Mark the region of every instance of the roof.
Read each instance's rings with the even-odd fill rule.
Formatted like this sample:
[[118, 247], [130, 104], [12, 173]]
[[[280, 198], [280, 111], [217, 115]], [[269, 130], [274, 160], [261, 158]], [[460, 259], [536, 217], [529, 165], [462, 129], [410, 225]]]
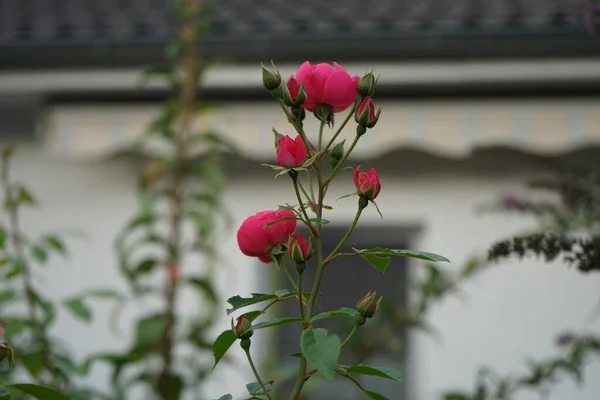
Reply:
[[[400, 45], [416, 54], [420, 52], [443, 52], [449, 39], [462, 40], [460, 47], [477, 45], [477, 39], [495, 37], [503, 41], [507, 39], [557, 36], [574, 39], [599, 52], [598, 42], [587, 35], [582, 20], [583, 0], [379, 0], [368, 2], [360, 0], [305, 0], [300, 3], [280, 0], [213, 0], [209, 14], [212, 28], [205, 41], [211, 53], [251, 59], [268, 57], [274, 52], [286, 53], [310, 52], [318, 39], [321, 50], [329, 43], [328, 53], [341, 52], [352, 44], [348, 58], [359, 57], [358, 50], [363, 50], [363, 56], [374, 57], [373, 51], [388, 55]], [[171, 0], [0, 0], [0, 47], [4, 52], [4, 60], [37, 49], [52, 48], [59, 49], [94, 46], [94, 56], [97, 62], [118, 46], [141, 47], [163, 46], [174, 37], [176, 20]], [[361, 43], [371, 43], [368, 47], [356, 48]], [[292, 44], [300, 47], [290, 48]]]

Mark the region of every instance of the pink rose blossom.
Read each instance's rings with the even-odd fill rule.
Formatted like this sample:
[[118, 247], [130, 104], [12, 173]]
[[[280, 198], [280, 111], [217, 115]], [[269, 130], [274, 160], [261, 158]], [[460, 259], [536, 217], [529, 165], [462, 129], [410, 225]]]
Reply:
[[353, 104], [357, 95], [357, 84], [360, 79], [358, 76], [351, 76], [343, 67], [336, 63], [332, 66], [327, 63], [322, 63], [314, 65], [307, 61], [302, 64], [297, 71], [295, 79], [299, 82], [304, 84], [307, 98], [302, 107], [310, 111], [314, 111], [318, 104], [324, 104], [332, 107], [334, 113], [343, 111]]
[[[291, 220], [282, 220], [285, 218], [296, 218], [295, 213], [291, 210], [266, 210], [249, 217], [244, 221], [238, 230], [237, 235], [238, 246], [243, 254], [252, 257], [257, 257], [262, 261], [266, 263], [271, 262], [270, 249], [278, 244], [287, 244], [290, 235], [295, 231], [297, 222], [295, 219]], [[265, 225], [276, 221], [282, 221], [272, 225], [265, 227]]]

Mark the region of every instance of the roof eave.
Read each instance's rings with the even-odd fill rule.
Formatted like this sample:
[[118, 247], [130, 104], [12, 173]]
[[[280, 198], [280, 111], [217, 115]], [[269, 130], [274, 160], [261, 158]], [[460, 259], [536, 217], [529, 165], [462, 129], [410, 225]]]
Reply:
[[[297, 61], [306, 59], [315, 61], [336, 59], [343, 62], [368, 60], [373, 62], [394, 61], [398, 60], [407, 61], [473, 59], [513, 59], [574, 58], [600, 56], [600, 39], [580, 33], [568, 33], [533, 34], [451, 35], [431, 34], [405, 36], [349, 37], [313, 38], [309, 37], [283, 38], [265, 37], [245, 38], [235, 38], [224, 40], [208, 40], [203, 43], [203, 54], [239, 63], [248, 63], [273, 59], [279, 62]], [[136, 67], [164, 63], [166, 42], [140, 42], [136, 43], [107, 43], [97, 44], [69, 43], [53, 45], [1, 46], [0, 69], [46, 69], [70, 67], [75, 68]]]

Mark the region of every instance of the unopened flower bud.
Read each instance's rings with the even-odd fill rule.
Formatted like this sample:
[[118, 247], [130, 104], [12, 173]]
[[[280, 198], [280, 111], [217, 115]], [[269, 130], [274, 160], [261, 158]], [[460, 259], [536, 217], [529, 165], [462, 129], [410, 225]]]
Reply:
[[246, 316], [242, 314], [237, 320], [236, 324], [234, 328], [234, 332], [237, 338], [244, 340], [245, 339], [249, 339], [253, 334], [252, 324]]
[[381, 300], [381, 296], [378, 300], [376, 297], [376, 292], [369, 292], [366, 296], [359, 300], [357, 304], [356, 309], [360, 314], [366, 318], [372, 318], [375, 314], [377, 310], [379, 304]]
[[333, 147], [329, 156], [330, 164], [332, 170], [336, 168], [339, 164], [343, 158], [344, 154], [344, 148], [345, 140], [341, 141], [343, 142], [338, 143]]
[[373, 128], [376, 124], [379, 118], [380, 112], [381, 114], [381, 109], [378, 110], [376, 114], [375, 110], [375, 106], [371, 97], [365, 97], [362, 101], [357, 108], [355, 115], [355, 119], [358, 124], [364, 127], [369, 128]]
[[303, 264], [307, 261], [311, 259], [312, 255], [312, 248], [310, 242], [300, 233], [298, 232], [290, 236], [288, 246], [288, 254], [290, 258], [297, 264]]
[[376, 83], [375, 78], [371, 71], [364, 76], [360, 79], [357, 85], [357, 90], [359, 94], [366, 97], [374, 95]]
[[261, 64], [262, 66], [263, 85], [267, 90], [272, 91], [280, 87], [282, 80], [280, 74], [276, 71], [271, 70], [273, 69], [268, 68]]
[[282, 96], [284, 103], [288, 106], [301, 106], [305, 102], [307, 97], [305, 89], [304, 84], [299, 82], [291, 75], [286, 83], [282, 88]]

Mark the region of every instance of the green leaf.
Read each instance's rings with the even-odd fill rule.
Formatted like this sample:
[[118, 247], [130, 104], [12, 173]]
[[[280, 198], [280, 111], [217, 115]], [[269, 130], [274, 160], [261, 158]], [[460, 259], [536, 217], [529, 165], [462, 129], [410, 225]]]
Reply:
[[16, 292], [12, 289], [8, 289], [6, 290], [0, 291], [0, 305], [18, 299], [18, 296]]
[[11, 394], [11, 393], [6, 387], [0, 386], [0, 400], [10, 400]]
[[302, 333], [300, 342], [302, 353], [310, 364], [320, 372], [326, 379], [330, 381], [334, 378], [336, 365], [341, 349], [341, 341], [339, 337], [335, 335], [329, 335], [326, 329], [318, 328], [320, 329], [307, 329]]
[[73, 298], [65, 301], [65, 305], [68, 310], [76, 317], [84, 321], [89, 322], [92, 320], [92, 312], [89, 308], [83, 301], [83, 299], [79, 298]]
[[243, 298], [239, 296], [235, 296], [228, 299], [227, 302], [233, 307], [226, 310], [228, 315], [242, 308], [259, 303], [271, 300], [278, 299], [292, 298], [296, 293], [288, 290], [280, 290], [272, 294], [251, 293], [252, 297], [248, 298]]
[[66, 256], [67, 253], [66, 248], [62, 240], [56, 235], [48, 235], [43, 239], [43, 243], [44, 243], [49, 247], [53, 249], [64, 256]]
[[222, 396], [218, 399], [215, 400], [233, 400], [233, 399], [232, 395], [228, 394]]
[[323, 319], [335, 317], [353, 317], [359, 314], [358, 313], [355, 309], [344, 307], [338, 310], [325, 312], [319, 314], [312, 318], [312, 322]]
[[147, 274], [151, 272], [157, 267], [158, 263], [159, 262], [155, 259], [145, 259], [141, 261], [134, 267], [133, 271], [134, 275], [138, 276], [140, 275]]
[[262, 322], [257, 324], [253, 326], [253, 330], [257, 330], [266, 328], [271, 327], [278, 326], [286, 324], [294, 323], [304, 321], [300, 318], [296, 318], [280, 317], [282, 318], [277, 318], [271, 321]]
[[356, 365], [354, 366], [341, 366], [350, 374], [356, 374], [374, 376], [393, 380], [398, 382], [402, 382], [401, 373], [391, 368], [379, 367], [374, 367], [362, 365]]
[[212, 303], [218, 303], [218, 298], [214, 288], [210, 280], [204, 278], [192, 277], [187, 280], [188, 283], [194, 287], [200, 292], [205, 294]]
[[20, 384], [16, 384], [6, 385], [7, 388], [17, 390], [26, 394], [28, 394], [39, 400], [70, 400], [67, 396], [53, 389], [33, 384], [25, 383]]
[[155, 345], [159, 339], [164, 333], [167, 326], [167, 320], [165, 314], [155, 314], [139, 320], [136, 329], [136, 344], [141, 347], [151, 347]]
[[449, 260], [442, 256], [432, 253], [413, 250], [393, 249], [376, 248], [366, 249], [361, 249], [351, 248], [371, 265], [383, 273], [384, 273], [391, 261], [390, 256], [401, 256], [435, 262], [449, 262]]
[[453, 393], [448, 393], [444, 395], [444, 400], [471, 400], [471, 397], [461, 393], [457, 393], [451, 392]]
[[234, 332], [230, 328], [229, 330], [223, 331], [217, 338], [213, 344], [212, 348], [213, 352], [214, 359], [213, 370], [223, 357], [228, 350], [235, 342], [237, 338]]
[[123, 295], [116, 291], [112, 289], [94, 289], [84, 293], [85, 298], [86, 297], [99, 298], [108, 299], [112, 299], [120, 301], [123, 301], [124, 299]]
[[21, 204], [22, 205], [35, 206], [37, 203], [35, 199], [31, 193], [25, 188], [21, 186], [19, 189], [17, 197], [17, 203]]
[[31, 251], [33, 258], [37, 261], [42, 264], [46, 262], [48, 258], [48, 256], [45, 250], [41, 247], [37, 245], [34, 245], [31, 249]]
[[[217, 338], [213, 344], [212, 349], [213, 350], [214, 362], [212, 369], [214, 369], [229, 349], [237, 339], [235, 333], [230, 329], [229, 329], [222, 332]], [[260, 311], [253, 311], [248, 313], [244, 314], [250, 322], [252, 322], [263, 313]]]
[[378, 393], [370, 391], [366, 391], [367, 396], [368, 395], [370, 399], [375, 400], [389, 400], [388, 398]]
[[7, 235], [6, 231], [4, 227], [0, 227], [0, 249], [4, 249], [6, 242]]
[[248, 391], [250, 395], [257, 396], [263, 396], [272, 392], [271, 388], [267, 387], [271, 385], [272, 385], [274, 381], [270, 381], [268, 382], [264, 382], [266, 390], [264, 392], [259, 382], [253, 382], [246, 385], [247, 391]]

